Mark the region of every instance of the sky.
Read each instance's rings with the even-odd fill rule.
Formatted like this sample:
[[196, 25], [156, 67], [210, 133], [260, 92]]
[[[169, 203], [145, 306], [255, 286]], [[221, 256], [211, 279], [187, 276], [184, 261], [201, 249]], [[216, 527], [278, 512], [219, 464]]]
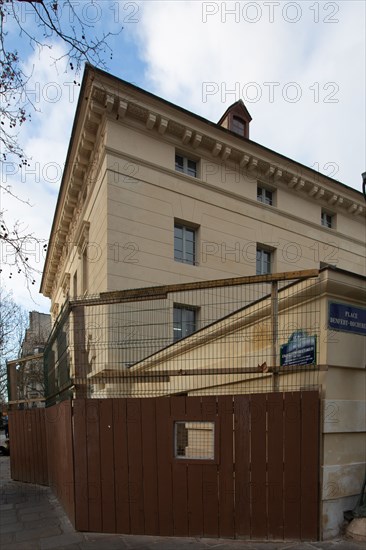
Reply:
[[[365, 152], [365, 3], [361, 1], [238, 2], [162, 1], [131, 2], [75, 0], [74, 6], [91, 35], [109, 31], [116, 34], [109, 39], [113, 57], [106, 56], [109, 72], [216, 123], [229, 105], [242, 98], [251, 115], [251, 139], [360, 191], [362, 182], [361, 173], [366, 171]], [[33, 103], [32, 119], [21, 127], [20, 141], [31, 160], [29, 167], [21, 169], [10, 163], [1, 165], [2, 183], [31, 205], [2, 194], [0, 208], [5, 209], [8, 225], [18, 220], [25, 232], [32, 233], [44, 241], [37, 247], [30, 246], [27, 252], [33, 266], [42, 271], [44, 260], [43, 242], [48, 241], [78, 98], [81, 75], [76, 76], [62, 60], [55, 65], [54, 60], [65, 54], [65, 45], [53, 38], [48, 41], [53, 48], [31, 49], [24, 33], [21, 37], [10, 20], [7, 28], [9, 36], [20, 52], [25, 74], [31, 75], [26, 87]], [[13, 292], [15, 300], [28, 310], [49, 311], [50, 301], [38, 293], [41, 275], [37, 276], [30, 293], [21, 274], [14, 274], [9, 280], [8, 249], [1, 248], [1, 284]], [[34, 28], [34, 16], [20, 5], [19, 14], [26, 28]], [[70, 21], [71, 15], [65, 12], [62, 16]]]

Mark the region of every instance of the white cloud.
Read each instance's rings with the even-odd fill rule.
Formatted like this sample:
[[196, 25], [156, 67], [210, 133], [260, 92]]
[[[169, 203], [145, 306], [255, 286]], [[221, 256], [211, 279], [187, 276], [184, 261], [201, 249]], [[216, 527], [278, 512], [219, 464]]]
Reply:
[[[137, 82], [144, 80], [140, 72], [145, 67], [146, 88], [167, 99], [216, 122], [229, 105], [241, 97], [252, 115], [251, 139], [309, 166], [318, 163], [319, 169], [329, 174], [334, 165], [325, 168], [327, 163], [333, 163], [340, 168], [334, 176], [346, 184], [361, 190], [361, 174], [365, 169], [364, 97], [365, 71], [365, 4], [361, 2], [193, 2], [176, 0], [164, 2], [142, 2], [125, 10], [124, 3], [118, 4], [117, 20], [126, 26], [121, 36], [116, 38], [112, 73], [123, 77], [127, 68]], [[6, 179], [20, 196], [31, 199], [32, 208], [5, 196], [3, 204], [12, 220], [21, 220], [27, 229], [45, 240], [49, 237], [60, 182], [73, 122], [79, 88], [74, 86], [72, 73], [57, 72], [51, 59], [61, 57], [65, 51], [58, 45], [53, 45], [53, 51], [34, 52], [25, 62], [26, 72], [34, 72], [28, 86], [39, 112], [33, 113], [32, 122], [24, 125], [21, 132], [24, 148], [32, 158], [32, 167]], [[29, 309], [48, 310], [49, 301], [38, 294], [40, 276], [32, 293], [38, 305], [33, 303], [21, 277], [14, 276], [10, 284], [19, 302]], [[108, 30], [114, 25], [117, 2], [112, 2], [103, 11], [104, 16], [114, 18], [100, 25]], [[285, 85], [294, 81], [302, 92], [299, 102], [285, 101], [284, 92], [294, 93], [297, 88]], [[202, 98], [203, 82], [214, 83], [216, 93]], [[269, 82], [280, 84], [274, 88], [274, 102], [269, 101]], [[43, 256], [38, 254], [36, 267], [43, 268]], [[251, 101], [257, 89], [262, 94], [258, 101]], [[289, 23], [298, 16], [297, 10], [302, 13], [298, 23]], [[238, 5], [239, 15], [228, 12]], [[136, 59], [137, 49], [145, 65]], [[271, 23], [271, 9], [275, 15]], [[2, 283], [9, 283], [4, 275]]]
[[[211, 120], [217, 120], [228, 106], [241, 97], [252, 115], [251, 139], [309, 166], [317, 165], [322, 172], [331, 175], [335, 165], [337, 171], [334, 177], [354, 188], [361, 190], [361, 174], [365, 169], [364, 101], [365, 61], [365, 5], [361, 2], [180, 2], [143, 2], [137, 38], [142, 56], [147, 65], [147, 75], [154, 92]], [[210, 89], [217, 92], [202, 98], [203, 82], [213, 83]], [[270, 87], [269, 83], [273, 83], [273, 101], [270, 100]]]
[[[31, 207], [3, 193], [2, 206], [6, 211], [6, 220], [9, 227], [14, 222], [19, 221], [26, 234], [32, 233], [40, 239], [48, 239], [50, 231], [69, 140], [79, 91], [79, 87], [73, 84], [73, 75], [58, 72], [52, 63], [52, 58], [60, 58], [65, 52], [59, 45], [53, 45], [51, 52], [47, 49], [33, 54], [25, 63], [25, 74], [33, 74], [27, 85], [27, 89], [36, 110], [32, 112], [32, 122], [23, 124], [20, 135], [21, 142], [30, 159], [30, 167], [19, 169], [15, 166], [3, 166], [3, 182], [11, 186], [13, 192], [23, 199], [30, 199]], [[3, 245], [2, 252], [3, 272], [2, 283], [13, 289], [16, 300], [28, 309], [35, 309], [48, 312], [50, 301], [39, 294], [40, 276], [36, 276], [36, 284], [31, 287], [32, 295], [28, 292], [23, 276], [14, 273], [9, 281], [9, 270], [6, 265], [6, 256], [8, 251]], [[41, 244], [38, 248], [29, 243], [27, 251], [31, 264], [42, 271], [45, 255]]]

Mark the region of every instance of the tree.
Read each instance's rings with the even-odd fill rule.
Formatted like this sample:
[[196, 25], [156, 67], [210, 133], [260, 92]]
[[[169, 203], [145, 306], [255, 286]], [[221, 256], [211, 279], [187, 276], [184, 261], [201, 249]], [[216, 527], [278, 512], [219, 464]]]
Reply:
[[[29, 165], [29, 160], [19, 138], [19, 132], [22, 126], [30, 120], [32, 111], [35, 107], [25, 87], [31, 76], [23, 72], [19, 51], [13, 46], [12, 33], [15, 27], [19, 33], [20, 42], [38, 50], [47, 49], [52, 50], [52, 41], [58, 40], [66, 46], [65, 54], [52, 60], [56, 67], [63, 66], [75, 74], [74, 84], [78, 86], [77, 77], [85, 61], [106, 69], [106, 58], [112, 58], [112, 51], [108, 42], [113, 33], [109, 32], [97, 36], [94, 32], [95, 24], [83, 19], [83, 2], [75, 2], [71, 0], [65, 0], [61, 3], [57, 0], [0, 0], [0, 137], [1, 163], [10, 162], [17, 163], [20, 167]], [[28, 284], [35, 284], [34, 276], [38, 271], [30, 265], [22, 244], [26, 240], [32, 244], [45, 247], [45, 243], [22, 227], [21, 222], [10, 228], [5, 219], [5, 210], [0, 210], [0, 243], [7, 248], [7, 257], [12, 259], [6, 262], [10, 269], [9, 274], [10, 279], [16, 273], [23, 273]], [[18, 197], [10, 187], [0, 184], [3, 193]], [[32, 25], [27, 24], [25, 15], [32, 19]]]
[[12, 359], [19, 357], [23, 340], [28, 322], [28, 317], [26, 311], [20, 306], [16, 304], [10, 291], [0, 288], [0, 402], [5, 402], [7, 393], [7, 374], [6, 361]]

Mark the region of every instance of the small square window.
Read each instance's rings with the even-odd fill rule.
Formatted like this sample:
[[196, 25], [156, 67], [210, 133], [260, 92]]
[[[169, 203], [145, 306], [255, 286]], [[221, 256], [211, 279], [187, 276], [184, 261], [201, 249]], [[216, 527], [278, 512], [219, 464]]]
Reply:
[[215, 426], [214, 422], [195, 421], [176, 421], [174, 424], [174, 457], [180, 459], [211, 460], [215, 460]]
[[256, 257], [256, 274], [260, 275], [271, 274], [272, 252], [261, 247], [257, 246]]
[[325, 227], [330, 228], [334, 227], [334, 216], [324, 211], [322, 211], [321, 214], [321, 225]]
[[273, 205], [273, 192], [263, 187], [258, 186], [257, 189], [257, 200], [265, 204], [272, 205]]
[[182, 155], [176, 153], [175, 158], [175, 170], [193, 177], [197, 177], [197, 162]]
[[197, 330], [197, 309], [190, 307], [183, 306], [179, 305], [174, 305], [173, 314], [173, 338], [174, 342], [179, 340], [191, 334]]

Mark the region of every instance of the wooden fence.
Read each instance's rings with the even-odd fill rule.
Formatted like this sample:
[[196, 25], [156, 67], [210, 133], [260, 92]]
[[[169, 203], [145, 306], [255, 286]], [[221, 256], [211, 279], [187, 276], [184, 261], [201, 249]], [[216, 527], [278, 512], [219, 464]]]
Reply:
[[11, 458], [11, 475], [12, 479], [26, 482], [44, 485], [48, 485], [48, 468], [45, 417], [45, 409], [40, 409], [37, 408], [33, 409], [9, 411], [9, 434]]
[[[210, 397], [178, 397], [135, 399], [79, 399], [66, 403], [46, 409], [46, 424], [48, 444], [49, 478], [75, 527], [81, 531], [179, 536], [238, 537], [267, 540], [316, 540], [318, 536], [319, 490], [319, 393], [307, 391], [303, 392]], [[215, 427], [215, 452], [212, 459], [201, 460], [177, 458], [174, 453], [174, 425], [176, 421], [213, 423]], [[15, 417], [24, 415], [24, 411], [16, 411], [12, 413], [11, 430]], [[11, 461], [20, 464], [16, 446]], [[11, 472], [25, 472], [18, 467]]]

